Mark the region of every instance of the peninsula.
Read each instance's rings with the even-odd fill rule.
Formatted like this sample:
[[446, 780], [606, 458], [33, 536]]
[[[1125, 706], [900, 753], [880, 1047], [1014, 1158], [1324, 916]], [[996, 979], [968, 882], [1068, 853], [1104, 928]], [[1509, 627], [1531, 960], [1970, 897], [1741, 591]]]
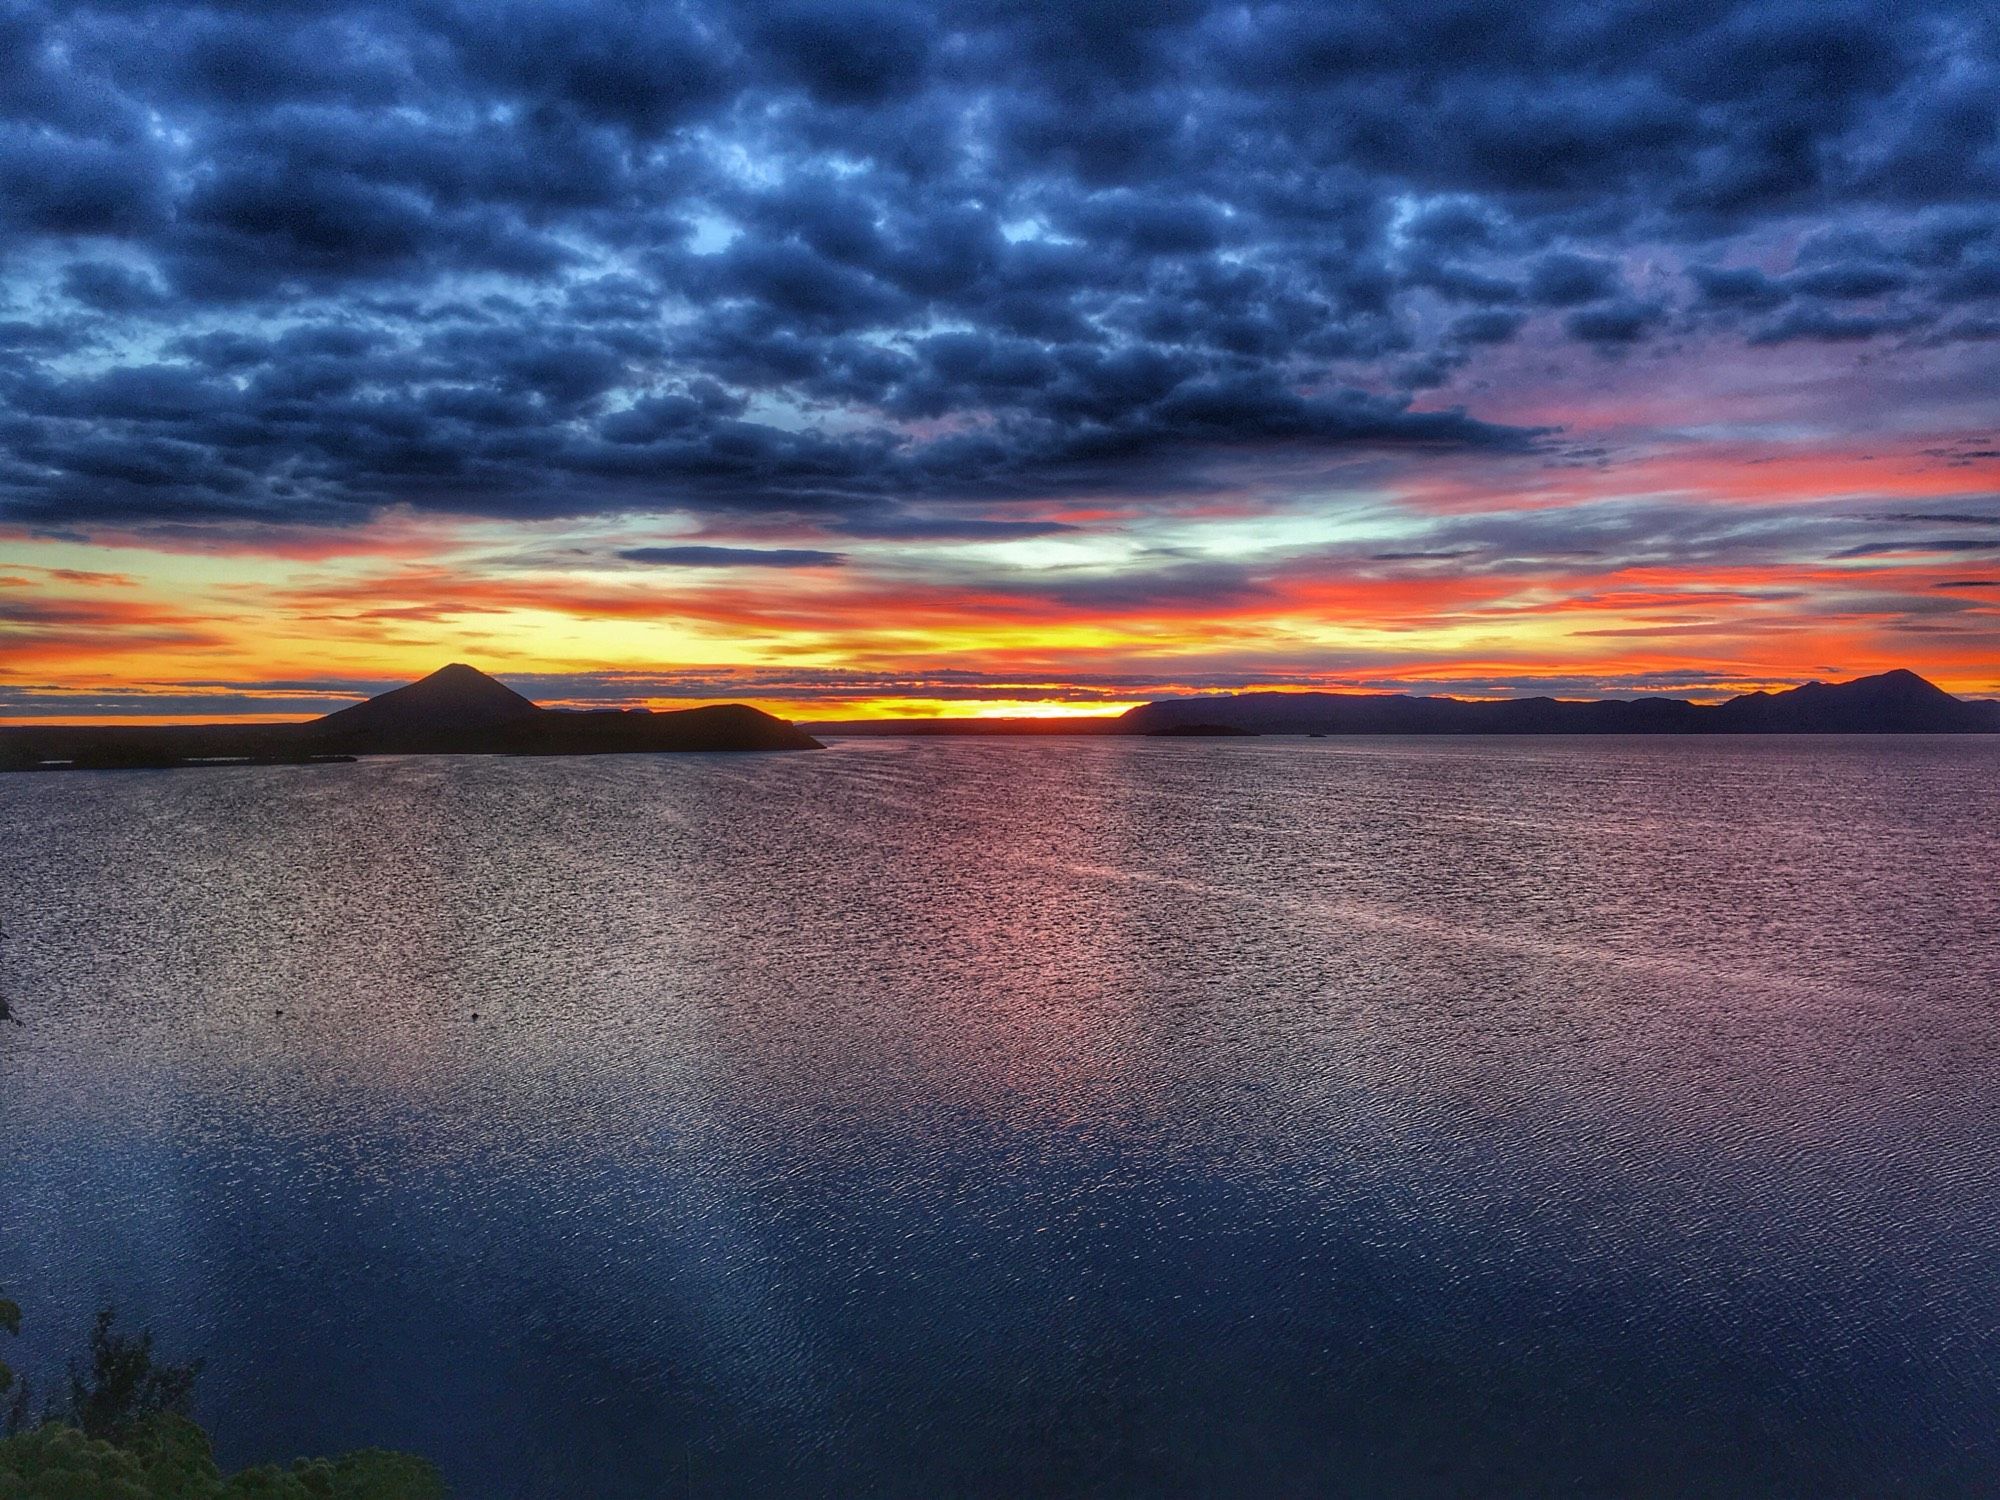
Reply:
[[452, 664], [422, 679], [314, 720], [294, 724], [122, 726], [17, 726], [0, 728], [0, 770], [187, 768], [203, 766], [325, 763], [386, 754], [468, 754], [565, 755], [617, 753], [780, 751], [822, 749], [820, 742], [790, 723], [744, 704], [719, 704], [659, 714], [643, 710], [575, 711], [544, 708], [470, 665]]

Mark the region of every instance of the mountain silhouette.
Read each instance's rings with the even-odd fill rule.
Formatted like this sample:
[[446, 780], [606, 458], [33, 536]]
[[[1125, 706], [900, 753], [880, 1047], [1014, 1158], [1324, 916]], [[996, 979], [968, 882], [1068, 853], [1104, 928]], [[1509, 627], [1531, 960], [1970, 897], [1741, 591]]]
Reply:
[[1715, 706], [1715, 713], [1728, 729], [1737, 732], [1966, 732], [1987, 728], [1977, 705], [1961, 701], [1912, 671], [1898, 669], [1840, 684], [1812, 682], [1786, 692], [1745, 694]]
[[[542, 755], [817, 749], [821, 743], [798, 726], [743, 704], [718, 704], [664, 713], [635, 710], [574, 711], [544, 708], [469, 665], [454, 663], [410, 684], [303, 724], [155, 726], [0, 726], [0, 770], [148, 768], [227, 764], [311, 763], [379, 754], [489, 754]], [[2000, 700], [1962, 701], [1909, 670], [1899, 669], [1842, 683], [1813, 682], [1787, 691], [1747, 693], [1712, 706], [1664, 696], [1625, 700], [1563, 700], [1545, 697], [1489, 701], [1388, 694], [1265, 692], [1159, 700], [1110, 719], [861, 721], [828, 726], [828, 732], [855, 734], [942, 733], [1195, 737], [1243, 734], [1801, 734], [2000, 733]]]
[[322, 763], [378, 754], [477, 754], [554, 755], [819, 749], [820, 742], [788, 722], [743, 704], [717, 704], [659, 714], [643, 710], [570, 711], [544, 708], [471, 666], [455, 662], [417, 681], [301, 724], [117, 726], [44, 726], [0, 728], [0, 769], [145, 769], [221, 765]]
[[657, 714], [643, 710], [570, 711], [544, 708], [474, 668], [455, 662], [417, 681], [299, 727], [300, 739], [314, 750], [347, 754], [492, 753], [551, 755], [709, 750], [771, 750], [820, 748], [819, 743], [789, 723], [745, 705], [725, 704]]
[[322, 717], [317, 723], [321, 733], [338, 735], [444, 731], [477, 731], [518, 721], [542, 711], [532, 701], [470, 665], [452, 663], [415, 682]]
[[1119, 721], [1126, 733], [1155, 734], [1189, 725], [1229, 726], [1263, 733], [1426, 734], [1976, 733], [2000, 731], [2000, 717], [1986, 704], [1961, 701], [1912, 671], [1899, 669], [1842, 683], [1812, 683], [1782, 692], [1745, 694], [1711, 706], [1665, 696], [1630, 700], [1565, 700], [1543, 697], [1489, 701], [1387, 694], [1267, 692], [1161, 700], [1128, 711]]

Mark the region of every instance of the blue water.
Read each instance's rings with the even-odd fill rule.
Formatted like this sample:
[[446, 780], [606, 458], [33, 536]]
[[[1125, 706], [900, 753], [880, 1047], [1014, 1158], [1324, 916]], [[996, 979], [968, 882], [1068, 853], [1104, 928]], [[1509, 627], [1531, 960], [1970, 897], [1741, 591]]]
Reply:
[[9, 1360], [46, 1375], [77, 1347], [100, 1300], [157, 1329], [165, 1354], [207, 1357], [198, 1404], [230, 1465], [374, 1443], [431, 1454], [463, 1496], [1878, 1496], [2000, 1493], [2000, 740], [1334, 741], [853, 741], [807, 756], [363, 761], [355, 766], [0, 778], [0, 988], [28, 1024], [0, 1030], [0, 1280], [29, 1321]]

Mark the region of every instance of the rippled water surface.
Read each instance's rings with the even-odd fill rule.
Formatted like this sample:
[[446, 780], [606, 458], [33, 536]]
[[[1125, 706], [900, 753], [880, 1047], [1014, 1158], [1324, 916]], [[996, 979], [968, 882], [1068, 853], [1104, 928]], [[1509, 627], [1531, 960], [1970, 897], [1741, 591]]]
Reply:
[[0, 778], [0, 988], [28, 1024], [0, 1031], [0, 1280], [29, 1316], [12, 1362], [52, 1370], [106, 1298], [158, 1329], [168, 1353], [207, 1355], [200, 1407], [232, 1464], [373, 1443], [433, 1454], [467, 1500], [575, 1496], [1994, 1495], [2000, 1472], [2000, 740], [1334, 741], [854, 741], [815, 756], [382, 760], [337, 767]]

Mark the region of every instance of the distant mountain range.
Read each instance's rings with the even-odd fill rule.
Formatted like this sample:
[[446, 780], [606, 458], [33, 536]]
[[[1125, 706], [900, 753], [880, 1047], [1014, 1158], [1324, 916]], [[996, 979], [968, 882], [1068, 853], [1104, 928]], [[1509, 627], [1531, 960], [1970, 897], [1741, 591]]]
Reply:
[[545, 709], [471, 666], [452, 664], [418, 681], [307, 723], [269, 725], [119, 726], [35, 726], [0, 729], [0, 769], [105, 769], [328, 762], [382, 754], [469, 754], [566, 755], [612, 753], [823, 749], [820, 742], [791, 724], [747, 705], [721, 704], [660, 714], [643, 710], [577, 711]]
[[2000, 703], [1960, 700], [1911, 671], [1901, 669], [1836, 684], [1815, 682], [1777, 693], [1755, 692], [1710, 705], [1667, 697], [1589, 701], [1541, 697], [1486, 701], [1400, 695], [1266, 692], [1163, 700], [1132, 709], [1119, 719], [1127, 733], [1160, 734], [1196, 725], [1269, 733], [1372, 734], [1578, 734], [1959, 733], [2000, 732]]
[[[834, 734], [1234, 736], [1249, 734], [1808, 734], [2000, 733], [2000, 701], [1962, 701], [1906, 669], [1835, 684], [1815, 683], [1776, 693], [1750, 693], [1711, 706], [1666, 697], [1593, 701], [1535, 698], [1489, 701], [1384, 694], [1263, 692], [1160, 700], [1112, 718], [848, 721], [815, 727]], [[156, 726], [19, 726], [0, 728], [0, 770], [103, 769], [326, 762], [379, 754], [574, 754], [822, 749], [806, 729], [745, 705], [721, 704], [659, 714], [642, 710], [572, 711], [543, 708], [473, 667], [455, 663], [413, 683], [303, 724]]]

